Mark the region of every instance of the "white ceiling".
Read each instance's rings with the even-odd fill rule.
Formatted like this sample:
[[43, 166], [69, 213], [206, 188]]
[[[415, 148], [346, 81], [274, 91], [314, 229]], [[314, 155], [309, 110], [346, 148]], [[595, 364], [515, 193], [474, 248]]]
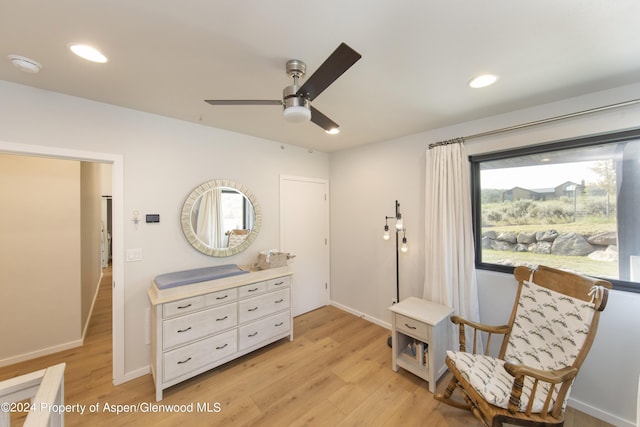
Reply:
[[[417, 1], [347, 0], [302, 1], [264, 0], [224, 1], [209, 0], [0, 0], [0, 79], [323, 151], [331, 151], [389, 139], [640, 81], [640, 0], [538, 0], [534, 1], [494, 0]], [[203, 99], [281, 99], [282, 89], [292, 83], [284, 69], [287, 59], [306, 61], [308, 77], [342, 41], [360, 53], [362, 58], [314, 101], [312, 105], [341, 125], [341, 133], [332, 137], [312, 123], [292, 124], [283, 121], [280, 106], [209, 106]], [[66, 47], [71, 41], [92, 44], [108, 56], [109, 63], [98, 65], [73, 56]], [[39, 61], [44, 66], [39, 74], [28, 74], [15, 69], [6, 57], [14, 53]], [[472, 90], [466, 85], [473, 76], [487, 72], [501, 76], [495, 86]]]

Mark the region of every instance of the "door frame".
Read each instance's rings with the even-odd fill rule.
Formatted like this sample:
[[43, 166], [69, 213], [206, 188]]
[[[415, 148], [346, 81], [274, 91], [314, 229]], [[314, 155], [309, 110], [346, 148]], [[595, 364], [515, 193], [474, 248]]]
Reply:
[[326, 189], [326, 207], [325, 216], [326, 220], [323, 226], [326, 234], [327, 244], [327, 267], [328, 271], [326, 272], [327, 294], [327, 305], [331, 305], [331, 265], [330, 261], [331, 257], [330, 222], [330, 199], [329, 190], [330, 188], [328, 179], [315, 178], [290, 175], [280, 175], [280, 196], [279, 207], [280, 211], [279, 220], [280, 233], [279, 244], [280, 249], [284, 247], [284, 217], [282, 213], [284, 208], [282, 195], [283, 189], [282, 181], [295, 181], [319, 184], [324, 184]]
[[112, 362], [113, 384], [117, 385], [126, 382], [124, 356], [124, 220], [123, 208], [124, 196], [124, 155], [77, 150], [57, 147], [13, 143], [0, 140], [0, 153], [55, 158], [61, 159], [105, 163], [112, 164], [112, 224], [113, 244], [112, 273], [113, 277], [112, 290]]

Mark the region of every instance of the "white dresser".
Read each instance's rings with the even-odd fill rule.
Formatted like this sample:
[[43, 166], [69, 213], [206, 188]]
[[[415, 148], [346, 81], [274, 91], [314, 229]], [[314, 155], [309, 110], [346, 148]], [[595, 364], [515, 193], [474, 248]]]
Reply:
[[162, 400], [164, 389], [285, 337], [293, 341], [293, 327], [291, 303], [292, 272], [289, 267], [281, 267], [159, 290], [154, 281], [148, 291], [151, 307], [151, 368], [156, 390], [156, 400]]

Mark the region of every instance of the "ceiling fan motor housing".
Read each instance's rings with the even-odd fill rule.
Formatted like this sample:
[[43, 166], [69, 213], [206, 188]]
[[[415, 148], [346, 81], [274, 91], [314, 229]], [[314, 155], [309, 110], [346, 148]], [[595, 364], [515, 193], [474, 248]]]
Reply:
[[[306, 73], [306, 64], [302, 61], [293, 59], [295, 60], [289, 60], [286, 64], [286, 74], [295, 79], [303, 77]], [[296, 80], [293, 84], [297, 84]]]
[[299, 60], [291, 60], [286, 63], [286, 73], [294, 79], [293, 85], [285, 87], [283, 91], [283, 103], [284, 111], [283, 113], [285, 120], [295, 123], [309, 121], [311, 117], [310, 105], [310, 101], [306, 98], [297, 94], [299, 89], [298, 80], [306, 74], [306, 64]]

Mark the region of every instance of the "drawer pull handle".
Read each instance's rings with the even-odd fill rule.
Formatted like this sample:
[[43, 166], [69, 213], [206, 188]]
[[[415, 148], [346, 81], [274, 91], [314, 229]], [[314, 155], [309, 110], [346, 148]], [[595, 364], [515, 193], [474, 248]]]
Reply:
[[191, 307], [192, 305], [190, 302], [189, 304], [183, 306], [179, 306], [176, 308], [180, 309], [183, 309]]
[[224, 345], [216, 347], [217, 350], [223, 349], [228, 346], [228, 343], [225, 343]]
[[176, 332], [180, 333], [183, 333], [188, 331], [192, 329], [192, 327], [188, 327], [188, 328], [179, 330]]
[[258, 290], [257, 286], [256, 288], [250, 289], [246, 291], [248, 292], [254, 292]]
[[405, 322], [405, 326], [409, 328], [410, 329], [414, 330], [418, 328], [417, 327], [412, 326], [406, 323]]
[[257, 307], [253, 308], [247, 310], [251, 312], [256, 310], [259, 308]]
[[248, 335], [248, 337], [253, 337], [257, 335], [258, 333], [259, 332], [255, 332], [253, 333]]
[[274, 286], [279, 286], [285, 283], [282, 281], [280, 282], [274, 283]]
[[226, 298], [229, 296], [227, 295], [223, 295], [225, 296], [216, 297], [217, 300], [221, 300]]
[[217, 318], [216, 321], [223, 321], [227, 319], [228, 318], [228, 314], [227, 316], [225, 316], [222, 318]]
[[278, 303], [282, 303], [284, 300], [285, 299], [281, 299], [274, 302], [277, 304]]
[[183, 364], [189, 362], [192, 358], [190, 357], [185, 360], [183, 361], [178, 361], [177, 364]]
[[273, 326], [277, 327], [281, 326], [285, 323], [283, 322], [281, 322], [276, 324]]

